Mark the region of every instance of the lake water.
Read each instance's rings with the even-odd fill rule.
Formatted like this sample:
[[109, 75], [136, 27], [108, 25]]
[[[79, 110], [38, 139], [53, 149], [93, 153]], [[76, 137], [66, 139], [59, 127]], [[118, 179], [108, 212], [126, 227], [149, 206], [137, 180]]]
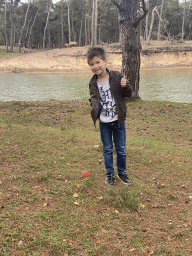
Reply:
[[[30, 101], [55, 100], [65, 100], [89, 98], [88, 83], [92, 75], [91, 73], [84, 74], [78, 73], [52, 74], [24, 74], [4, 73], [0, 73], [0, 101]], [[173, 69], [165, 69], [145, 70], [141, 70], [140, 77], [140, 86], [139, 95], [144, 100], [152, 100], [176, 102], [192, 103], [192, 68], [177, 68]]]

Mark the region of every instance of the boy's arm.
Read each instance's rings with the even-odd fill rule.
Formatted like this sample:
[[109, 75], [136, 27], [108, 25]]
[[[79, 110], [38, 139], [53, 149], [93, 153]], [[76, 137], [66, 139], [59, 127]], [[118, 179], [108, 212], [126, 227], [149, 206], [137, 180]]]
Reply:
[[89, 89], [90, 97], [89, 99], [91, 107], [92, 107], [91, 114], [92, 118], [94, 122], [94, 125], [98, 117], [99, 103], [100, 103], [99, 98], [99, 92], [97, 92], [97, 91], [94, 84], [90, 81], [89, 85]]

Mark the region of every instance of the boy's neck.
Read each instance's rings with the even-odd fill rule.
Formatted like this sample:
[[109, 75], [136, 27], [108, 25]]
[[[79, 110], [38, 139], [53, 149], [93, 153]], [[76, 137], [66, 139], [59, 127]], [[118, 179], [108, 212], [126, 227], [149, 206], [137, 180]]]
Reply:
[[108, 73], [106, 68], [105, 72], [102, 73], [98, 75], [97, 81], [98, 80], [100, 82], [105, 82], [107, 80], [109, 73]]

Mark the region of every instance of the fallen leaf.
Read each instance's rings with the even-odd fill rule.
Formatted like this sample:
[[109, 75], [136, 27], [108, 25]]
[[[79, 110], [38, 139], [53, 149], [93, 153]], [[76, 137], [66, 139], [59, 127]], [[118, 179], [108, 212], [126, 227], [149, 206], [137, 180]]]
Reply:
[[19, 241], [18, 245], [19, 247], [23, 246], [23, 242], [21, 241]]
[[74, 195], [73, 193], [73, 197], [78, 198], [79, 196], [79, 194], [75, 193]]
[[78, 188], [79, 188], [83, 185], [78, 183], [76, 186]]
[[75, 201], [74, 204], [78, 206], [79, 206], [79, 202]]
[[104, 198], [101, 196], [96, 198], [99, 200], [102, 200]]
[[115, 209], [115, 213], [118, 214], [120, 212], [116, 210]]

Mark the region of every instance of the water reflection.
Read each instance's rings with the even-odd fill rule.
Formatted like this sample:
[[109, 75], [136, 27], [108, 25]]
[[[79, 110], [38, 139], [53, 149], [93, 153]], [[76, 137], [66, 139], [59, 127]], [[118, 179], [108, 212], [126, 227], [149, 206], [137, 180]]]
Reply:
[[[37, 101], [54, 99], [57, 100], [80, 99], [89, 97], [88, 87], [88, 83], [93, 73], [84, 74], [80, 73], [52, 74], [20, 74], [0, 73], [0, 87], [1, 91], [0, 96], [0, 101]], [[192, 68], [183, 68], [179, 69], [174, 69], [141, 70], [139, 94], [143, 100], [153, 100], [192, 103]]]
[[87, 90], [89, 77], [84, 74], [75, 74], [51, 75], [45, 74], [47, 75], [41, 74], [18, 74], [0, 73], [0, 89], [1, 87], [0, 101], [37, 101], [54, 99], [56, 100], [79, 99], [87, 96], [88, 92]]
[[142, 70], [141, 73], [140, 85], [140, 89], [139, 93], [142, 99], [147, 100], [157, 100], [162, 101], [164, 100], [174, 102], [179, 102], [192, 103], [192, 68], [176, 68], [174, 69], [169, 69], [147, 70]]

